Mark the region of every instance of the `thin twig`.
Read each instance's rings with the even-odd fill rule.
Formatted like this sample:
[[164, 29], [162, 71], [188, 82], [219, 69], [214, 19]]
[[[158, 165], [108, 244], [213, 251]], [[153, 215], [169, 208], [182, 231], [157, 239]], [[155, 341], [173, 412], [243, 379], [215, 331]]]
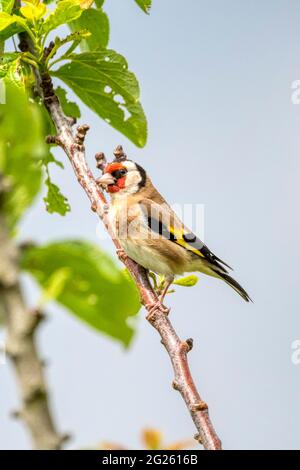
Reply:
[[4, 313], [7, 332], [6, 352], [13, 365], [21, 393], [22, 405], [20, 411], [13, 412], [13, 416], [22, 419], [30, 432], [34, 449], [60, 449], [67, 437], [58, 433], [51, 414], [47, 389], [43, 368], [43, 362], [39, 357], [35, 338], [38, 325], [43, 318], [42, 312], [35, 310], [29, 310], [26, 306], [20, 286], [18, 264], [18, 248], [6, 229], [4, 217], [0, 215], [0, 295], [1, 305]]

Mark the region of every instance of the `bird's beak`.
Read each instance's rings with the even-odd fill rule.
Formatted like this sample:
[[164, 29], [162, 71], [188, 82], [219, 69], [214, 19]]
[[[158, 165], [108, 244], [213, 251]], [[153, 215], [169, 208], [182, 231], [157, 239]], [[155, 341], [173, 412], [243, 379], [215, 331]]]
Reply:
[[97, 184], [105, 186], [107, 186], [115, 183], [115, 178], [109, 173], [104, 173], [101, 177], [97, 179]]

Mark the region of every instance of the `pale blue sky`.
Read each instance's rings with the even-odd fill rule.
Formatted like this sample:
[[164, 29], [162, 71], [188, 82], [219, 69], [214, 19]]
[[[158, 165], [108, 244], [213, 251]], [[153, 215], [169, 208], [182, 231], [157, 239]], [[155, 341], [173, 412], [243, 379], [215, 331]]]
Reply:
[[[153, 0], [154, 5], [150, 16], [143, 15], [132, 0], [106, 0], [105, 8], [111, 19], [111, 47], [125, 55], [140, 81], [143, 103], [149, 122], [149, 139], [145, 149], [138, 149], [83, 106], [83, 121], [92, 125], [87, 144], [89, 162], [94, 167], [93, 154], [102, 150], [109, 154], [117, 144], [122, 143], [128, 154], [147, 169], [158, 188], [171, 203], [205, 203], [205, 235], [208, 246], [235, 268], [237, 278], [250, 293], [255, 304], [245, 304], [230, 288], [215, 280], [203, 277], [194, 289], [179, 289], [168, 301], [172, 308], [172, 320], [182, 338], [193, 337], [196, 344], [190, 358], [193, 374], [204, 399], [209, 403], [212, 419], [226, 449], [300, 448], [299, 428], [300, 414], [299, 400], [300, 366], [293, 365], [291, 343], [300, 337], [298, 282], [299, 278], [299, 199], [300, 107], [291, 103], [291, 83], [300, 78], [300, 4], [295, 0], [237, 1]], [[47, 373], [54, 411], [60, 430], [73, 432], [72, 448], [89, 445], [104, 440], [115, 440], [136, 448], [140, 429], [146, 426], [159, 427], [165, 434], [168, 441], [194, 435], [194, 428], [180, 397], [171, 389], [172, 375], [169, 361], [156, 333], [140, 315], [138, 332], [132, 348], [126, 352], [117, 344], [93, 332], [61, 309], [50, 306], [50, 320], [42, 327], [39, 339], [41, 350], [50, 363]], [[65, 173], [58, 169], [52, 172], [70, 199], [72, 211], [66, 218], [47, 215], [40, 200], [22, 223], [22, 238], [33, 238], [42, 242], [63, 237], [84, 237], [96, 242], [96, 219], [67, 162]], [[1, 365], [0, 448], [28, 448], [30, 444], [22, 424], [9, 418], [8, 412], [17, 407], [18, 399], [10, 368]], [[34, 303], [35, 289], [27, 284], [30, 301]], [[112, 252], [111, 242], [107, 240], [101, 244]]]

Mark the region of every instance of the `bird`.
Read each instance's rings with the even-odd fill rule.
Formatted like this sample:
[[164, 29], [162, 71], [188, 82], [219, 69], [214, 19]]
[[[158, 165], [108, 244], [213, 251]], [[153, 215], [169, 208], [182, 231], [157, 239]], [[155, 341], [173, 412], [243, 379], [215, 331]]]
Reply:
[[183, 223], [155, 187], [146, 171], [137, 163], [128, 159], [123, 161], [118, 159], [105, 165], [102, 176], [96, 182], [109, 193], [111, 201], [108, 212], [108, 216], [122, 248], [119, 254], [121, 258], [127, 256], [142, 266], [147, 270], [163, 277], [165, 284], [160, 298], [162, 302], [175, 277], [186, 273], [199, 272], [222, 280], [231, 287], [247, 302], [251, 301], [249, 295], [239, 283], [229, 275], [230, 266], [219, 258], [190, 230]]

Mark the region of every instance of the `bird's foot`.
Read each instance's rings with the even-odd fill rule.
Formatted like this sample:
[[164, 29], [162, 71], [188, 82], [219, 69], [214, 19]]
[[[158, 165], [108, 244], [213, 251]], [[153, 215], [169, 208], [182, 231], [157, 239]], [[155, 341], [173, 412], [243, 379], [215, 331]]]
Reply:
[[167, 316], [169, 315], [170, 309], [162, 304], [160, 300], [158, 300], [153, 304], [149, 304], [145, 305], [146, 308], [148, 312], [147, 317], [146, 317], [148, 321], [151, 321], [151, 318], [156, 311], [158, 310]]
[[168, 292], [170, 287], [174, 280], [174, 276], [169, 276], [171, 277], [166, 278], [163, 288], [163, 289], [159, 296], [159, 300], [162, 305], [164, 300]]
[[126, 263], [126, 262], [128, 258], [128, 256], [123, 248], [118, 248], [116, 251], [116, 253], [121, 262]]

